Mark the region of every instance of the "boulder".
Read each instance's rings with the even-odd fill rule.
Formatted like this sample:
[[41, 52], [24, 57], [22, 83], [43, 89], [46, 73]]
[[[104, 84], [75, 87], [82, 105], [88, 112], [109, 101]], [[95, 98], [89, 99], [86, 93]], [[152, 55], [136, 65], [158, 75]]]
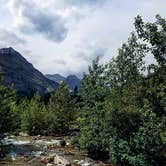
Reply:
[[54, 161], [54, 157], [52, 156], [48, 156], [50, 157], [43, 157], [41, 160], [42, 163], [48, 164], [49, 162], [53, 162]]
[[56, 155], [54, 158], [54, 164], [58, 166], [71, 166], [70, 162], [61, 156]]
[[78, 165], [83, 166], [92, 166], [92, 163], [87, 161], [88, 160], [82, 160], [78, 162]]
[[49, 163], [45, 166], [54, 166], [54, 164]]

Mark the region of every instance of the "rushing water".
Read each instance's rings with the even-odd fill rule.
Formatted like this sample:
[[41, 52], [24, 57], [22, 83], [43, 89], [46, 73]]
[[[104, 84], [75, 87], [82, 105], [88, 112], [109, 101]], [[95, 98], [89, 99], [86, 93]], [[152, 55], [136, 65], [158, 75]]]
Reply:
[[[1, 140], [0, 151], [0, 158], [1, 162], [0, 165], [14, 165], [14, 163], [18, 163], [19, 162], [23, 164], [22, 162], [28, 162], [35, 158], [48, 155], [49, 151], [49, 149], [47, 149], [47, 146], [55, 145], [59, 145], [60, 140], [55, 139], [45, 138], [36, 139], [35, 137], [31, 137], [13, 136], [7, 136]], [[31, 165], [33, 165], [32, 163]]]
[[10, 135], [12, 136], [7, 136], [1, 140], [0, 149], [0, 165], [7, 166], [14, 166], [18, 165], [23, 166], [30, 166], [28, 165], [35, 166], [42, 166], [46, 165], [41, 162], [42, 157], [54, 156], [57, 154], [62, 156], [72, 163], [75, 162], [80, 163], [80, 165], [88, 165], [89, 162], [92, 162], [86, 155], [78, 150], [74, 150], [76, 149], [71, 146], [60, 147], [60, 140], [63, 138], [49, 137], [43, 137], [37, 136], [39, 137], [35, 137], [25, 136], [27, 137], [19, 136], [14, 136]]

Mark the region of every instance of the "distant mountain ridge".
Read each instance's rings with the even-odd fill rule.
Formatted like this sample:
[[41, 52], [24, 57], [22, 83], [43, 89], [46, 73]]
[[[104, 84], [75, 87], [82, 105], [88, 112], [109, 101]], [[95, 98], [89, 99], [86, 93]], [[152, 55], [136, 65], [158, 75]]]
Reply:
[[50, 75], [52, 74], [46, 74], [45, 76], [49, 79], [58, 83], [60, 83], [66, 79], [66, 78], [60, 75], [61, 74], [56, 74]]
[[33, 65], [26, 60], [20, 53], [13, 49], [14, 48], [8, 47], [10, 48], [4, 48], [0, 49], [0, 74], [2, 74], [3, 78], [3, 84], [5, 85], [9, 85], [13, 84], [15, 89], [20, 93], [24, 95], [28, 95], [32, 94], [36, 92], [39, 92], [41, 95], [45, 93], [49, 88], [56, 89], [59, 85], [57, 82], [53, 81], [52, 81], [44, 76], [43, 74], [33, 67]]
[[59, 83], [63, 81], [68, 85], [71, 90], [75, 90], [74, 89], [76, 86], [79, 90], [81, 86], [81, 81], [78, 77], [74, 75], [70, 75], [66, 77], [59, 75], [61, 74], [56, 74], [50, 75], [52, 74], [46, 74], [48, 75], [44, 75], [49, 79]]

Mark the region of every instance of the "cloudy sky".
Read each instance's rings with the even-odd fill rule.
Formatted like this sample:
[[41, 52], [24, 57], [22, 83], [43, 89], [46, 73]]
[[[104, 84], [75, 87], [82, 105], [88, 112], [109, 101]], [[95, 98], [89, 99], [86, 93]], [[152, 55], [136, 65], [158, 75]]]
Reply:
[[122, 43], [126, 41], [130, 33], [133, 29], [133, 20], [136, 15], [141, 15], [145, 21], [154, 20], [154, 15], [159, 14], [163, 17], [166, 17], [166, 0], [89, 0], [0, 0], [0, 48], [11, 46], [17, 50], [38, 69], [45, 74], [52, 74], [59, 73], [65, 76], [69, 74], [75, 74], [81, 77], [81, 73], [87, 70], [87, 67], [96, 56], [100, 56], [101, 61], [103, 62], [107, 61], [117, 54], [117, 50], [121, 45]]

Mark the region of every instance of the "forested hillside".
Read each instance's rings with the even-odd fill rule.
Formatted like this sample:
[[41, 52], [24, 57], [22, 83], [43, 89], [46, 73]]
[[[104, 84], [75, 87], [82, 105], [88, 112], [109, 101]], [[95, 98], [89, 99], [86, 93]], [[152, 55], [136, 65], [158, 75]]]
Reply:
[[[166, 157], [166, 134], [165, 130], [166, 116], [166, 25], [166, 20], [157, 14], [155, 22], [151, 22], [145, 23], [140, 16], [136, 16], [134, 24], [135, 28], [127, 40], [118, 51], [118, 55], [105, 64], [99, 64], [99, 58], [95, 59], [89, 67], [89, 72], [84, 74], [80, 91], [75, 91], [71, 95], [69, 88], [62, 82], [56, 92], [48, 92], [42, 100], [38, 93], [32, 98], [20, 98], [12, 87], [6, 87], [0, 85], [0, 133], [11, 132], [17, 133], [21, 131], [27, 132], [31, 135], [69, 135], [73, 130], [78, 132], [72, 142], [76, 146], [80, 149], [87, 150], [90, 157], [97, 160], [108, 161], [113, 164], [119, 166], [162, 166], [166, 165], [165, 161]], [[149, 65], [149, 59], [154, 62]]]

